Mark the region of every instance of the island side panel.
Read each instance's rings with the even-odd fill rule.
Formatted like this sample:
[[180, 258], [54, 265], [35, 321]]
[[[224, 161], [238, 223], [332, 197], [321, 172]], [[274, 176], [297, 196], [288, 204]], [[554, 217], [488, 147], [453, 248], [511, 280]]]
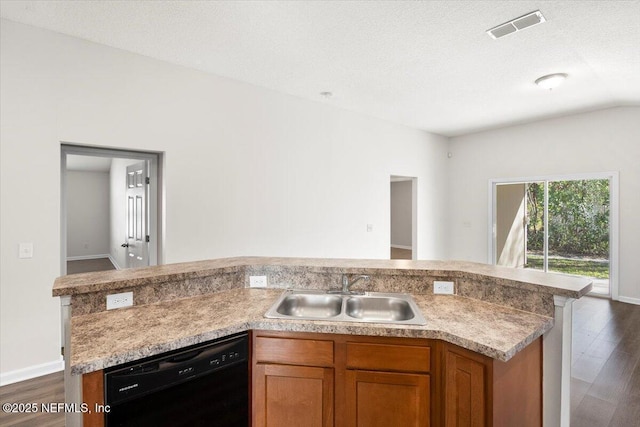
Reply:
[[104, 412], [97, 410], [99, 408], [104, 408], [104, 372], [101, 370], [82, 375], [83, 403], [87, 404], [89, 411], [83, 414], [83, 427], [104, 427], [105, 416]]
[[542, 427], [542, 343], [540, 337], [507, 362], [495, 360], [493, 364], [493, 426], [500, 426]]

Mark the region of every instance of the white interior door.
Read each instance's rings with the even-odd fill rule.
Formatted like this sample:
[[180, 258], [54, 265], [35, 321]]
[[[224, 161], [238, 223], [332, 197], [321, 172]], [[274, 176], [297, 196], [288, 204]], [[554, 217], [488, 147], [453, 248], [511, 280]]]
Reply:
[[127, 225], [126, 240], [122, 246], [127, 250], [127, 268], [135, 268], [149, 266], [149, 238], [147, 230], [147, 207], [148, 185], [147, 162], [144, 161], [127, 167], [126, 172], [126, 221]]

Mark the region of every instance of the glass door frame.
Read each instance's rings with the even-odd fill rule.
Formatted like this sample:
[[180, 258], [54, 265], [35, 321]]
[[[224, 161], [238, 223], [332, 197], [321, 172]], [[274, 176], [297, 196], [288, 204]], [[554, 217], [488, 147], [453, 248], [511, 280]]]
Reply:
[[[496, 265], [497, 259], [496, 246], [497, 226], [497, 195], [496, 186], [502, 184], [511, 184], [535, 182], [544, 182], [545, 189], [544, 212], [545, 229], [544, 248], [544, 253], [548, 255], [548, 237], [547, 233], [548, 227], [548, 181], [609, 180], [610, 206], [609, 231], [609, 295], [612, 300], [618, 300], [618, 258], [619, 236], [619, 172], [612, 172], [590, 173], [539, 176], [489, 179], [488, 186], [488, 205], [489, 209], [488, 216], [488, 264]], [[544, 255], [544, 271], [548, 271], [548, 257]]]

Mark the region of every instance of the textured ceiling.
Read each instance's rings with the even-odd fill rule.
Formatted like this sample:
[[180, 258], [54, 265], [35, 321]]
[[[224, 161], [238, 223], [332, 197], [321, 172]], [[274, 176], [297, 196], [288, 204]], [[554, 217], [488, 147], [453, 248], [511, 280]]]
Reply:
[[[3, 18], [44, 28], [320, 102], [448, 136], [500, 126], [617, 105], [640, 105], [640, 1], [325, 1], [1, 1], [0, 13]], [[548, 21], [495, 41], [485, 34], [485, 30], [539, 8]], [[532, 84], [537, 77], [554, 72], [569, 73], [567, 83], [549, 93]], [[332, 91], [330, 99], [320, 96], [321, 91]]]

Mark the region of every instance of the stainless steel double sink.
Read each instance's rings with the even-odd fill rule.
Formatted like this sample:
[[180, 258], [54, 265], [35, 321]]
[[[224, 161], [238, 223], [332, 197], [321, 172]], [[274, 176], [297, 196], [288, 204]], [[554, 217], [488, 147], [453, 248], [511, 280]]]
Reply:
[[352, 293], [334, 294], [321, 291], [297, 290], [286, 290], [264, 315], [268, 318], [311, 320], [345, 321], [352, 322], [383, 323], [414, 325], [425, 325], [426, 321], [414, 301], [411, 295], [402, 293], [382, 293], [368, 292], [361, 295]]

